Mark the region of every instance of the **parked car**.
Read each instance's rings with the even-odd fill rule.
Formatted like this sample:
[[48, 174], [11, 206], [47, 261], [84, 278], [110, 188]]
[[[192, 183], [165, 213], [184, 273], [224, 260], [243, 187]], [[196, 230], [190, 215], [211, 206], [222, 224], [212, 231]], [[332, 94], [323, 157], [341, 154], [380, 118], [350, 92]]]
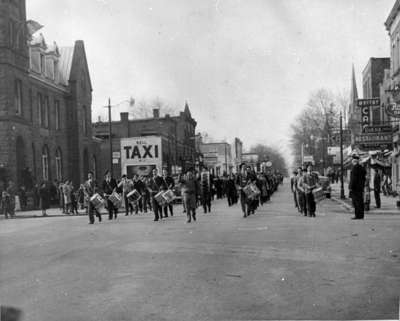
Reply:
[[330, 181], [329, 177], [323, 176], [322, 176], [318, 174], [319, 182], [319, 183], [323, 190], [326, 196], [326, 198], [331, 198], [331, 190]]

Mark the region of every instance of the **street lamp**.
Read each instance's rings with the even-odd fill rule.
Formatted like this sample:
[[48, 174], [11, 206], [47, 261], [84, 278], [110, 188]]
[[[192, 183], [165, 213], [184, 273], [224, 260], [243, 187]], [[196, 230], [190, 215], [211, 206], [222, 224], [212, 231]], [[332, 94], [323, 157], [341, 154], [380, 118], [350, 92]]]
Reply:
[[344, 170], [343, 159], [343, 137], [342, 118], [342, 111], [340, 111], [340, 169], [341, 167], [340, 174], [340, 197], [341, 199], [345, 199], [344, 189], [343, 174]]

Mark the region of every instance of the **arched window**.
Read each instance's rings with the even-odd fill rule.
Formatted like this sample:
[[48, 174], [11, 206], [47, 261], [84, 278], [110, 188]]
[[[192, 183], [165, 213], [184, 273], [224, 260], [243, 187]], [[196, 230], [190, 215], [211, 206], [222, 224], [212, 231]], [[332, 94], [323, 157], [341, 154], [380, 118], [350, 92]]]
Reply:
[[47, 145], [44, 145], [42, 151], [42, 177], [44, 181], [50, 180], [49, 179], [49, 153]]
[[60, 148], [57, 148], [55, 157], [56, 169], [56, 177], [58, 181], [62, 181], [63, 177], [62, 176], [62, 153]]

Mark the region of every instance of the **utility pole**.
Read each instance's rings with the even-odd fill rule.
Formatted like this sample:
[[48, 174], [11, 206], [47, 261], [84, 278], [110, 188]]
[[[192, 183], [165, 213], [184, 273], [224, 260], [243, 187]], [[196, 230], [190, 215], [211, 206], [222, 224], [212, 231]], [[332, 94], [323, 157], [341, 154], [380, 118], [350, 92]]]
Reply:
[[344, 188], [343, 175], [344, 171], [343, 158], [343, 138], [342, 117], [342, 113], [340, 110], [340, 166], [341, 170], [340, 177], [340, 185], [341, 183], [340, 190], [340, 197], [341, 199], [345, 199]]
[[108, 102], [108, 107], [107, 105], [108, 111], [109, 129], [109, 144], [110, 152], [109, 156], [110, 166], [110, 173], [112, 178], [113, 176], [113, 160], [112, 141], [112, 129], [111, 110], [111, 100], [109, 97]]

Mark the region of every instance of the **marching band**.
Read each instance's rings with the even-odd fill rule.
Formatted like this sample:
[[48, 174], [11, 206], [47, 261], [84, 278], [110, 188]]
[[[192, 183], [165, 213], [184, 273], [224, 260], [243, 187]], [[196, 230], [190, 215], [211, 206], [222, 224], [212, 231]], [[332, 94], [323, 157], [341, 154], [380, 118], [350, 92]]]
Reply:
[[228, 200], [228, 205], [233, 206], [239, 199], [244, 217], [254, 214], [257, 208], [265, 203], [283, 181], [283, 177], [275, 173], [270, 173], [264, 169], [258, 173], [244, 163], [240, 165], [241, 172], [235, 176], [232, 172], [229, 176], [225, 174], [223, 178], [215, 177], [204, 167], [198, 175], [191, 169], [184, 174], [179, 175], [176, 180], [164, 168], [160, 176], [157, 168], [153, 168], [151, 176], [146, 177], [135, 174], [130, 179], [125, 173], [118, 182], [111, 176], [110, 171], [105, 172], [100, 191], [91, 171], [88, 175], [88, 179], [82, 185], [87, 212], [89, 219], [89, 224], [94, 224], [96, 215], [101, 223], [101, 209], [107, 209], [109, 220], [117, 219], [119, 209], [123, 207], [126, 216], [140, 213], [147, 213], [147, 208], [154, 212], [154, 221], [159, 221], [174, 214], [173, 204], [180, 194], [184, 212], [187, 216], [187, 222], [196, 221], [196, 210], [199, 204], [203, 207], [205, 213], [210, 213], [212, 201], [216, 192], [216, 186], [221, 186], [220, 198], [224, 193]]

